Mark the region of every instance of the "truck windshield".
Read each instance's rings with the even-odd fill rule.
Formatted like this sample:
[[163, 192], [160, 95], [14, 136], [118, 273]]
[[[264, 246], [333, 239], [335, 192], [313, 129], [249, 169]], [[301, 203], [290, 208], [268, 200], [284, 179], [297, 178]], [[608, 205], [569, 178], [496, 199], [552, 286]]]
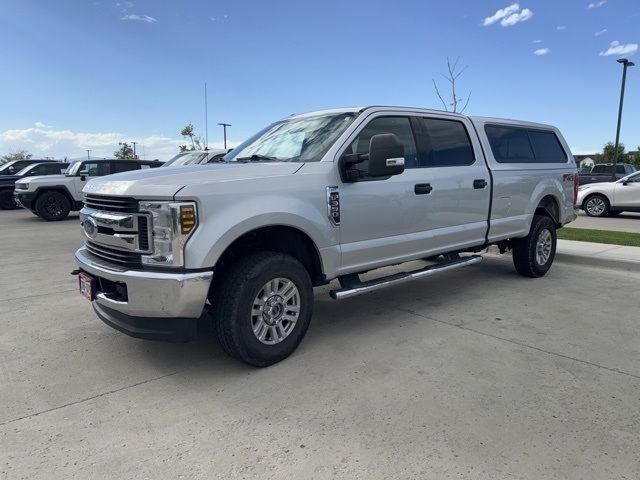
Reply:
[[64, 175], [69, 176], [75, 176], [79, 170], [80, 167], [82, 163], [81, 161], [75, 161], [71, 163], [70, 164], [66, 170], [65, 169]]
[[319, 161], [337, 139], [353, 121], [358, 116], [356, 112], [344, 113], [298, 118], [277, 122], [264, 129], [237, 147], [224, 157], [225, 161], [252, 162], [285, 161], [300, 162]]
[[0, 173], [7, 173], [10, 167], [14, 165], [16, 163], [14, 160], [13, 162], [9, 162], [4, 164], [5, 165], [0, 166]]
[[175, 156], [166, 162], [164, 163], [163, 167], [167, 167], [172, 166], [172, 167], [189, 165], [200, 164], [205, 162], [207, 156], [207, 152], [184, 152]]

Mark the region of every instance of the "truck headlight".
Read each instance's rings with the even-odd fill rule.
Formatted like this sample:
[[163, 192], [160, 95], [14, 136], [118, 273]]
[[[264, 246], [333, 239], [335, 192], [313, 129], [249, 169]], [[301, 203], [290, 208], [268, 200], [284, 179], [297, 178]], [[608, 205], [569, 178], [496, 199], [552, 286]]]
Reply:
[[152, 239], [152, 254], [142, 256], [142, 263], [151, 266], [159, 266], [180, 267], [184, 266], [184, 248], [188, 239], [197, 226], [197, 211], [195, 202], [142, 201], [140, 205], [140, 211], [150, 213], [151, 217]]

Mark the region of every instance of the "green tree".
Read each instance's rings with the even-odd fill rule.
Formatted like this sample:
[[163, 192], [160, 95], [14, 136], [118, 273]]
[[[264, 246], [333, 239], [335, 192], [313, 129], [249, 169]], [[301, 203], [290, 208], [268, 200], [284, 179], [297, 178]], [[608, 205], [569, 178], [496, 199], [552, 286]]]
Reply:
[[640, 146], [638, 146], [636, 151], [632, 154], [629, 154], [629, 156], [628, 161], [636, 167], [636, 169], [640, 170]]
[[[614, 160], [615, 146], [613, 142], [608, 142], [603, 149], [603, 153], [596, 156], [597, 157], [593, 160], [597, 163], [613, 163]], [[626, 150], [625, 145], [621, 143], [618, 147], [618, 162], [624, 162], [626, 158]]]
[[116, 151], [114, 153], [115, 158], [120, 159], [138, 159], [138, 156], [134, 152], [132, 147], [126, 142], [119, 142], [120, 148]]
[[7, 154], [1, 157], [0, 158], [0, 163], [4, 163], [17, 160], [26, 160], [31, 159], [33, 155], [25, 150], [19, 150]]
[[190, 145], [187, 144], [179, 145], [180, 152], [183, 152], [197, 150], [204, 150], [204, 143], [201, 137], [196, 136], [193, 125], [189, 123], [182, 129], [180, 133], [184, 138], [189, 140]]

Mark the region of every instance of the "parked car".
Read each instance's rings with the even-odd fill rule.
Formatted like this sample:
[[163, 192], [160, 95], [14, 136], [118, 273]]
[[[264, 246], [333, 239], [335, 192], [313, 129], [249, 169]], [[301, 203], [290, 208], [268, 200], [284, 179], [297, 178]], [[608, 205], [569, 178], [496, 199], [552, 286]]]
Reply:
[[26, 159], [24, 160], [17, 160], [13, 161], [0, 165], [0, 175], [13, 175], [22, 169], [29, 165], [37, 163], [50, 162], [55, 162], [55, 160], [31, 159]]
[[[608, 182], [613, 182], [613, 168], [614, 166], [611, 162], [606, 164], [597, 164], [592, 167], [589, 173], [579, 173], [580, 185], [584, 185], [593, 183]], [[617, 163], [615, 177], [618, 180], [630, 174], [634, 173], [636, 169], [634, 165], [623, 163]]]
[[62, 174], [65, 171], [69, 164], [65, 162], [43, 162], [31, 164], [18, 171], [15, 175], [6, 175], [0, 176], [0, 209], [13, 209], [18, 207], [14, 197], [14, 189], [16, 181], [26, 177], [34, 176]]
[[164, 163], [163, 168], [168, 167], [178, 167], [190, 165], [200, 165], [219, 162], [227, 154], [229, 150], [223, 149], [209, 149], [211, 150], [206, 150], [182, 152], [171, 158], [171, 159]]
[[618, 215], [624, 211], [636, 212], [640, 212], [640, 172], [636, 172], [621, 179], [615, 182], [609, 182], [595, 183], [579, 187], [578, 191], [577, 204], [578, 208], [584, 210], [587, 215], [595, 217], [612, 216]]
[[[254, 366], [267, 366], [288, 357], [302, 340], [309, 325], [313, 307], [313, 287], [338, 279], [340, 287], [330, 291], [333, 299], [341, 299], [477, 263], [483, 258], [476, 253], [496, 244], [502, 253], [511, 250], [516, 271], [527, 277], [543, 277], [555, 259], [556, 229], [577, 218], [574, 206], [578, 178], [575, 163], [560, 132], [552, 126], [411, 108], [368, 107], [324, 111], [292, 116], [272, 124], [227, 154], [223, 162], [208, 166], [126, 173], [91, 181], [84, 188], [86, 203], [79, 216], [87, 242], [76, 253], [81, 294], [91, 300], [98, 316], [107, 324], [134, 337], [179, 341], [191, 339], [207, 305], [211, 305], [214, 327], [225, 352]], [[361, 272], [442, 254], [440, 261], [420, 269], [367, 281], [360, 280]]]
[[70, 211], [78, 211], [83, 207], [82, 189], [88, 180], [99, 177], [127, 171], [160, 167], [163, 163], [158, 161], [107, 159], [101, 160], [85, 160], [72, 162], [63, 175], [56, 175], [29, 177], [16, 181], [14, 193], [18, 203], [45, 220], [50, 221], [61, 220], [67, 217]]

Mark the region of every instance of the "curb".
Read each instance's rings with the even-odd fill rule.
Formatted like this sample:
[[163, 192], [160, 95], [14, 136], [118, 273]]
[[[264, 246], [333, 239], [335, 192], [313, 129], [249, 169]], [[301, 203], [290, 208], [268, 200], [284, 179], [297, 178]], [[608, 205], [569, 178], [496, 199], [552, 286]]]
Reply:
[[622, 258], [610, 258], [598, 256], [561, 252], [557, 252], [556, 255], [555, 260], [562, 263], [567, 263], [616, 269], [621, 269], [629, 271], [638, 271], [640, 268], [640, 261]]

